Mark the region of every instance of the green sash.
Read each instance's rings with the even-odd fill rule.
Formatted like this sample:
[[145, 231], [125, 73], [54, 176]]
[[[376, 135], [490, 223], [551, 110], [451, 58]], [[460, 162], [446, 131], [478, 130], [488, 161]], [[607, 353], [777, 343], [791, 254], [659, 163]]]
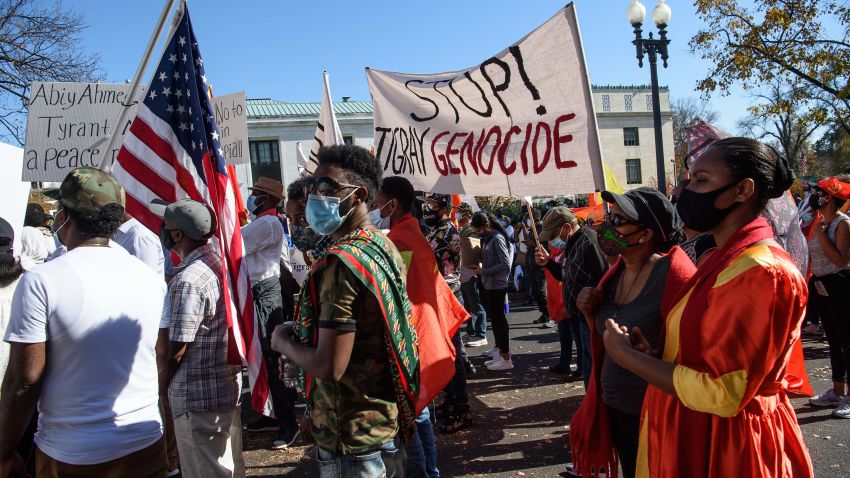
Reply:
[[[330, 246], [326, 254], [313, 267], [299, 297], [294, 328], [296, 340], [305, 345], [316, 346], [318, 337], [318, 274], [327, 264], [328, 257], [333, 256], [349, 268], [359, 280], [375, 297], [384, 320], [387, 349], [399, 416], [399, 425], [405, 438], [414, 429], [415, 405], [418, 394], [419, 374], [418, 340], [412, 321], [411, 309], [404, 284], [405, 268], [400, 256], [391, 252], [396, 249], [385, 236], [363, 229], [358, 229], [348, 234]], [[314, 378], [302, 370], [299, 377], [302, 387], [309, 399]]]

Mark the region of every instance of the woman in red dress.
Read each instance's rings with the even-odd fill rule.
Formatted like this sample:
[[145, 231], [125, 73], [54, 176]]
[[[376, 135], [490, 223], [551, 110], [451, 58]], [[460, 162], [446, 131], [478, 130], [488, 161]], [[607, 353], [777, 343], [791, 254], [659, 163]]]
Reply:
[[787, 393], [795, 388], [785, 375], [798, 337], [807, 297], [807, 284], [786, 252], [773, 239], [772, 229], [760, 215], [768, 200], [779, 196], [792, 184], [793, 174], [772, 148], [747, 138], [728, 138], [715, 143], [690, 167], [692, 179], [680, 197], [676, 207], [686, 226], [699, 232], [711, 231], [719, 249], [699, 267], [695, 275], [680, 288], [665, 321], [665, 340], [661, 360], [641, 351], [647, 347], [633, 345], [636, 336], [609, 318], [603, 338], [610, 358], [650, 383], [643, 406], [636, 476], [651, 477], [812, 477], [812, 465]]

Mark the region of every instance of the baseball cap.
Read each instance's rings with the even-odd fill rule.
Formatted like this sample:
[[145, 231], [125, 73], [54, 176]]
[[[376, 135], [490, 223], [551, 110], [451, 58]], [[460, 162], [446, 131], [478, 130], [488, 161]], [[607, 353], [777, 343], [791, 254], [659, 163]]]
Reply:
[[163, 201], [155, 200], [149, 205], [149, 209], [158, 216], [175, 224], [178, 229], [194, 240], [203, 240], [209, 238], [216, 229], [216, 220], [213, 212], [203, 203], [186, 198], [169, 204]]
[[538, 235], [539, 241], [549, 241], [556, 235], [564, 224], [574, 221], [576, 217], [568, 207], [558, 206], [549, 210], [544, 217], [542, 223], [542, 230]]
[[472, 215], [473, 211], [471, 205], [467, 203], [462, 203], [457, 208], [459, 213]]
[[0, 218], [0, 254], [11, 254], [13, 250], [14, 234], [14, 230], [9, 222], [2, 218]]
[[647, 187], [641, 187], [622, 194], [614, 193], [610, 191], [602, 191], [601, 196], [606, 202], [616, 204], [628, 218], [643, 226], [652, 230], [661, 241], [668, 241], [680, 227], [675, 207], [662, 193], [655, 189]]
[[109, 204], [118, 204], [123, 208], [125, 204], [125, 194], [124, 189], [115, 177], [110, 174], [95, 168], [81, 167], [70, 171], [59, 187], [59, 203], [64, 207], [79, 213], [90, 214], [98, 214], [103, 207]]
[[447, 207], [451, 205], [451, 199], [450, 195], [445, 194], [433, 193], [424, 193], [421, 199], [424, 200], [428, 200], [433, 201], [437, 203], [442, 207]]

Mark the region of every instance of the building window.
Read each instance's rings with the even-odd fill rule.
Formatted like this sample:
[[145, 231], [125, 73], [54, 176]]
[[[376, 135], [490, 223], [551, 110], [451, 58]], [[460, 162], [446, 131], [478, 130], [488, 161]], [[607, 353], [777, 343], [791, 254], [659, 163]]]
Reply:
[[639, 146], [639, 141], [638, 128], [623, 128], [624, 140], [624, 146]]
[[640, 163], [640, 159], [626, 159], [627, 184], [638, 184], [642, 183], [641, 167]]
[[602, 95], [602, 110], [605, 112], [610, 112], [611, 108], [610, 95]]
[[625, 111], [632, 111], [633, 109], [633, 99], [632, 95], [625, 95], [624, 98], [625, 107]]
[[344, 144], [347, 145], [354, 145], [354, 135], [343, 135]]
[[646, 96], [646, 107], [647, 111], [652, 111], [653, 109], [653, 104], [652, 95], [648, 94]]
[[280, 181], [281, 175], [279, 145], [277, 140], [266, 140], [262, 141], [249, 141], [249, 150], [253, 182], [256, 182], [258, 178], [262, 176], [271, 178]]

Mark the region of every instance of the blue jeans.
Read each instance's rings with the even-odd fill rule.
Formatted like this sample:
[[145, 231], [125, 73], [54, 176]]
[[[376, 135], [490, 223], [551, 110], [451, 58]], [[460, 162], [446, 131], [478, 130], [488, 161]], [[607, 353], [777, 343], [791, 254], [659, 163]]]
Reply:
[[422, 413], [416, 419], [416, 433], [413, 434], [410, 441], [405, 446], [406, 457], [405, 464], [406, 476], [413, 477], [436, 478], [440, 478], [440, 473], [437, 467], [437, 453], [432, 423], [430, 419], [430, 410], [426, 407]]
[[581, 360], [581, 352], [578, 324], [575, 324], [575, 338], [573, 334], [573, 320], [569, 319], [563, 319], [557, 323], [557, 329], [560, 345], [560, 351], [559, 364], [561, 368], [569, 370], [572, 357], [574, 339], [577, 344], [576, 349], [578, 353], [577, 368], [580, 374], [582, 369]]
[[376, 449], [356, 454], [344, 455], [337, 454], [317, 447], [317, 460], [319, 467], [319, 478], [393, 478], [401, 476], [400, 453], [394, 442], [390, 441]]
[[471, 318], [467, 323], [466, 330], [467, 334], [471, 336], [482, 338], [486, 338], [487, 322], [487, 317], [486, 312], [480, 300], [478, 285], [479, 279], [475, 278], [461, 284], [462, 301], [466, 311], [471, 314]]

